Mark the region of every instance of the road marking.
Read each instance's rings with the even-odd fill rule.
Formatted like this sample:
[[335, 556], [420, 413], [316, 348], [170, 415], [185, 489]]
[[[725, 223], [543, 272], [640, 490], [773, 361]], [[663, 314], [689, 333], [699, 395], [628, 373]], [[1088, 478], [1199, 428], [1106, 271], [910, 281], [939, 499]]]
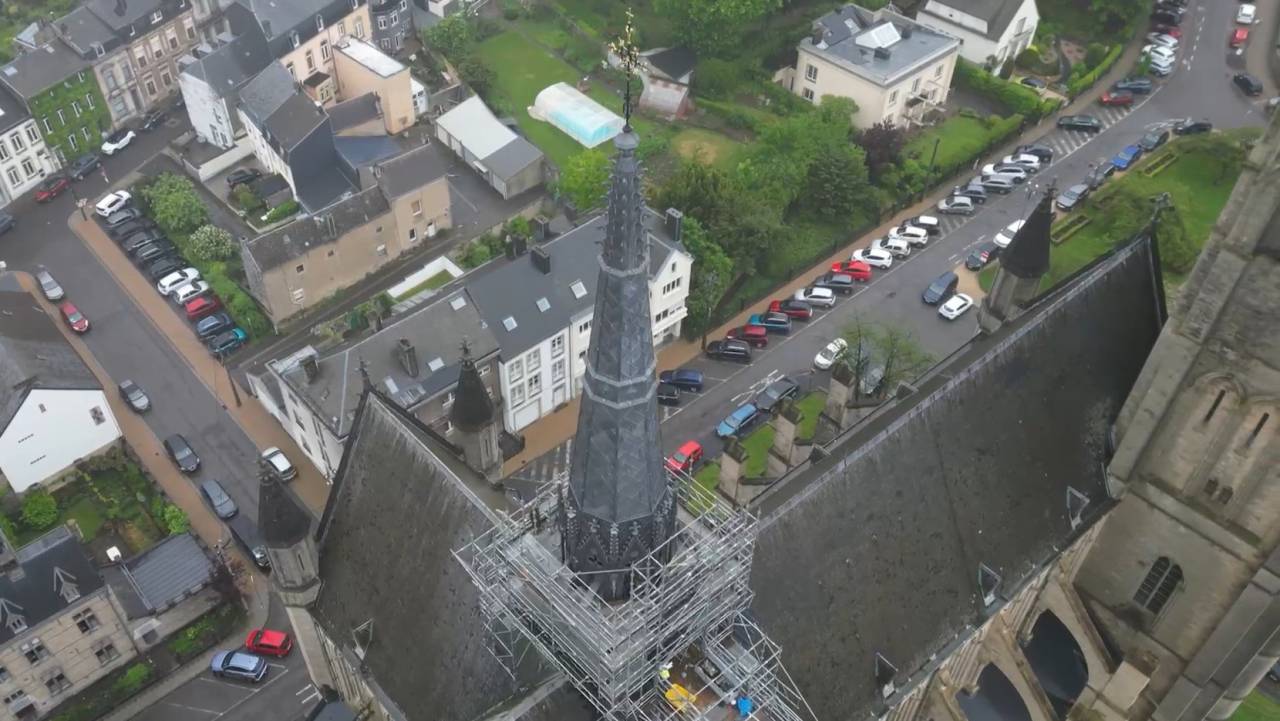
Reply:
[[164, 701], [162, 704], [176, 707], [191, 711], [209, 714], [215, 717], [219, 716], [224, 712], [181, 704], [170, 701]]
[[267, 682], [258, 687], [253, 689], [251, 693], [238, 701], [215, 718], [221, 718], [228, 714], [243, 703], [269, 686], [287, 675], [290, 670], [286, 667], [276, 666], [284, 669], [280, 674], [273, 676], [267, 680]]
[[306, 705], [313, 701], [321, 698], [321, 694], [314, 684], [308, 684], [295, 693], [295, 696], [298, 696], [305, 692], [309, 692], [307, 696], [299, 700], [299, 704]]

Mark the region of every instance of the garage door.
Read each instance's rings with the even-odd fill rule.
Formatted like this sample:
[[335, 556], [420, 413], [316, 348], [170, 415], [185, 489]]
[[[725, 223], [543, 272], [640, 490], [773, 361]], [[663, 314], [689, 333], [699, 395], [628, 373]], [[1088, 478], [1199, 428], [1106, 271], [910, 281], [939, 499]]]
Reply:
[[521, 429], [537, 420], [541, 415], [541, 399], [538, 399], [515, 411], [513, 418], [513, 422], [516, 430]]

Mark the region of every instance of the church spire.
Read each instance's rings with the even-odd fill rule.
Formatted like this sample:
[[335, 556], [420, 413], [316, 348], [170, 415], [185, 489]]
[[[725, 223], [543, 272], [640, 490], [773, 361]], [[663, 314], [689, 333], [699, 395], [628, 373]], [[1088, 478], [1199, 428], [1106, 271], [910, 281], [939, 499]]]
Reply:
[[[562, 540], [565, 562], [606, 599], [623, 599], [628, 593], [629, 568], [670, 538], [674, 522], [675, 499], [664, 469], [657, 412], [655, 362], [648, 289], [649, 241], [643, 226], [641, 171], [636, 152], [638, 140], [629, 123], [614, 141], [616, 151], [608, 194], [606, 234], [601, 250], [594, 312], [577, 432], [572, 449], [568, 486], [563, 497]], [[636, 54], [629, 49], [629, 38], [614, 47], [629, 77], [634, 72]], [[623, 105], [629, 114], [629, 96]]]
[[464, 339], [461, 345], [461, 355], [459, 375], [454, 401], [450, 413], [450, 422], [462, 432], [472, 433], [477, 432], [492, 422], [494, 414], [493, 403], [472, 358], [468, 341]]
[[982, 301], [978, 315], [979, 330], [983, 333], [993, 333], [1005, 323], [1020, 315], [1027, 304], [1036, 297], [1043, 276], [1048, 272], [1050, 264], [1051, 233], [1055, 188], [1050, 185], [1000, 257], [1000, 266], [990, 292]]

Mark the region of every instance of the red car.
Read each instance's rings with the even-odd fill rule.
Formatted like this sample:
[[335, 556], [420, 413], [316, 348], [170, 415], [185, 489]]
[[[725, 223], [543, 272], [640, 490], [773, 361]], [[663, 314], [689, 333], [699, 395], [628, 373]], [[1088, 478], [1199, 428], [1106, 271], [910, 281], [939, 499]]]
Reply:
[[793, 319], [807, 321], [813, 316], [813, 310], [811, 306], [805, 302], [792, 299], [786, 299], [784, 300], [772, 300], [768, 308], [768, 312], [781, 313], [785, 314]]
[[1165, 24], [1156, 24], [1152, 26], [1152, 31], [1158, 33], [1167, 35], [1174, 38], [1180, 39], [1182, 36], [1182, 32], [1179, 26]]
[[741, 340], [757, 348], [762, 348], [768, 345], [767, 329], [763, 326], [759, 325], [745, 325], [740, 327], [732, 329], [726, 334], [726, 338]]
[[1234, 30], [1229, 41], [1229, 46], [1232, 48], [1241, 48], [1248, 42], [1249, 34], [1249, 30], [1245, 28], [1239, 28]]
[[87, 332], [90, 327], [90, 323], [70, 301], [63, 303], [59, 306], [61, 313], [65, 320], [73, 331], [81, 334]]
[[184, 306], [185, 313], [189, 321], [194, 321], [199, 320], [211, 314], [221, 308], [221, 304], [218, 298], [213, 295], [203, 295], [188, 301]]
[[1123, 90], [1117, 91], [1107, 91], [1102, 94], [1099, 99], [1100, 104], [1106, 106], [1127, 106], [1132, 105], [1134, 98], [1132, 92]]
[[869, 282], [871, 279], [871, 269], [869, 265], [862, 261], [849, 260], [834, 262], [831, 266], [831, 271], [852, 277], [855, 281], [864, 282]]
[[676, 472], [691, 473], [703, 457], [703, 448], [698, 442], [691, 440], [681, 445], [678, 450], [665, 460], [667, 468]]
[[278, 657], [286, 657], [292, 649], [292, 640], [288, 633], [263, 628], [251, 631], [248, 635], [245, 642], [245, 649], [253, 653]]
[[35, 200], [40, 203], [51, 201], [63, 192], [69, 187], [69, 180], [64, 176], [57, 175], [47, 178], [38, 185], [35, 194]]

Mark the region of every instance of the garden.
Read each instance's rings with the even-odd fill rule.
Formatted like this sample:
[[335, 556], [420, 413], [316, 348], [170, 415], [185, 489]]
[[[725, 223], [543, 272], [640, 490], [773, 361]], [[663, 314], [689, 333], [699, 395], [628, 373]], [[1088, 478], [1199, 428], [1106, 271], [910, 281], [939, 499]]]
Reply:
[[[1037, 4], [1041, 17], [1033, 42], [1016, 59], [1018, 72], [1041, 77], [1072, 99], [1092, 87], [1118, 60], [1146, 11], [1143, 5], [1129, 0], [1040, 0]], [[1005, 78], [1013, 68], [1006, 64], [1004, 70]]]

